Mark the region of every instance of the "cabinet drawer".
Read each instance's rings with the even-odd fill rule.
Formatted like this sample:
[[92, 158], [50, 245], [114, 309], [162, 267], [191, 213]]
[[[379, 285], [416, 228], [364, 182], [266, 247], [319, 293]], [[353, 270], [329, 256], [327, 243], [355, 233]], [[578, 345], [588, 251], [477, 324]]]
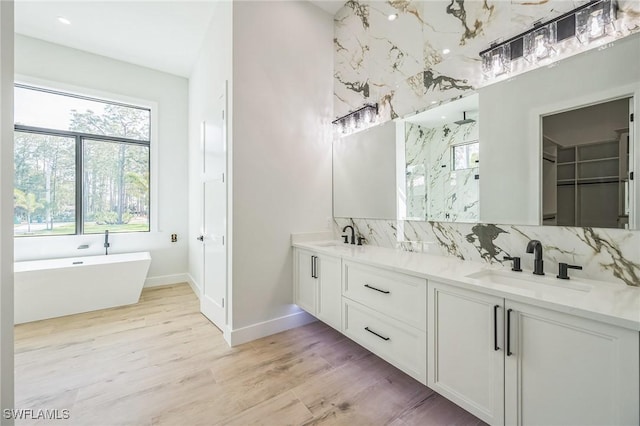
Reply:
[[343, 295], [394, 318], [405, 322], [426, 332], [426, 280], [356, 263], [344, 262], [343, 281]]
[[411, 376], [422, 383], [426, 385], [426, 332], [417, 329], [374, 311], [362, 305], [343, 297], [343, 332], [350, 338]]

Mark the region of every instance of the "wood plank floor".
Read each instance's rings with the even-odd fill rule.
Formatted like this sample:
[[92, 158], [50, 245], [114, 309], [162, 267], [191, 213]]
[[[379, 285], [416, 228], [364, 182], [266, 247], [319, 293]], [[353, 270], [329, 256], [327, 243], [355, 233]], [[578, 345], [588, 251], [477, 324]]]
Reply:
[[[476, 425], [484, 423], [322, 323], [318, 322], [232, 348], [227, 347], [220, 331], [199, 313], [199, 302], [187, 284], [144, 289], [140, 304], [15, 326], [16, 409], [70, 409], [70, 419], [48, 422], [57, 425], [284, 425], [321, 424], [344, 425]], [[18, 425], [46, 423], [46, 421], [16, 421]]]

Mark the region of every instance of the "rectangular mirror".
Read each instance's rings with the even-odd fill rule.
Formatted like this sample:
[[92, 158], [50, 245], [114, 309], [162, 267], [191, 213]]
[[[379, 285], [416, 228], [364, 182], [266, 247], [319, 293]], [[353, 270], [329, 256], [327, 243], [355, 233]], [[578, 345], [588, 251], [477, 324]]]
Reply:
[[478, 95], [475, 94], [404, 119], [404, 155], [403, 174], [405, 181], [399, 187], [400, 192], [406, 194], [406, 203], [402, 204], [402, 197], [399, 197], [399, 218], [409, 220], [452, 222], [477, 222], [479, 211], [479, 174], [478, 103]]
[[373, 219], [392, 219], [396, 217], [396, 123], [392, 121], [355, 133], [334, 139], [333, 146], [333, 208], [335, 217], [353, 217]]
[[333, 147], [334, 162], [333, 177], [334, 216], [376, 219], [393, 219], [438, 221], [477, 222], [479, 210], [478, 165], [479, 160], [478, 119], [478, 96], [475, 94], [405, 118], [392, 121], [335, 139]]
[[628, 228], [630, 206], [629, 202], [630, 138], [630, 110], [633, 106], [633, 97], [623, 98], [545, 116], [542, 120], [543, 150], [543, 224], [550, 225], [611, 228]]
[[[630, 174], [640, 170], [640, 150], [636, 149], [639, 125], [637, 119], [630, 124], [630, 115], [640, 109], [640, 33], [638, 33], [499, 82], [482, 87], [475, 94], [334, 141], [334, 217], [471, 222], [522, 225], [547, 225], [638, 229], [638, 213], [640, 202], [640, 185], [636, 185]], [[569, 112], [597, 105], [608, 112], [590, 113], [595, 116], [585, 122], [575, 122]], [[601, 118], [625, 102], [626, 106], [600, 135], [595, 118]]]

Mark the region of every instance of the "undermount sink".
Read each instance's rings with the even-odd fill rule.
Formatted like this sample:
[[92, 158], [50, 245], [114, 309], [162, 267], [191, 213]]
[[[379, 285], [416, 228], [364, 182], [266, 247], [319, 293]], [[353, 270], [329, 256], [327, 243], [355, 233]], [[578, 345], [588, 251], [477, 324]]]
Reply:
[[557, 279], [554, 275], [537, 276], [526, 272], [518, 272], [495, 270], [484, 270], [466, 276], [467, 278], [476, 279], [480, 281], [507, 286], [513, 286], [524, 289], [538, 291], [552, 291], [568, 292], [577, 294], [591, 292], [592, 286], [576, 279], [566, 280]]
[[343, 244], [337, 241], [321, 241], [319, 242], [314, 242], [310, 244], [312, 244], [319, 247], [332, 247], [337, 246]]

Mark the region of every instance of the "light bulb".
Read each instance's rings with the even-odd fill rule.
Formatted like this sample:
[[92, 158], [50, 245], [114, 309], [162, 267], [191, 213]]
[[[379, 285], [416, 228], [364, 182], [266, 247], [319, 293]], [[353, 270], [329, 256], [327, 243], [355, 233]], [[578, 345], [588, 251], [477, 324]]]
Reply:
[[539, 58], [543, 58], [547, 56], [548, 56], [548, 50], [546, 46], [545, 40], [545, 36], [542, 34], [535, 36], [535, 55]]
[[599, 10], [592, 12], [589, 18], [589, 38], [597, 38], [604, 35], [604, 28], [603, 21], [602, 10]]

